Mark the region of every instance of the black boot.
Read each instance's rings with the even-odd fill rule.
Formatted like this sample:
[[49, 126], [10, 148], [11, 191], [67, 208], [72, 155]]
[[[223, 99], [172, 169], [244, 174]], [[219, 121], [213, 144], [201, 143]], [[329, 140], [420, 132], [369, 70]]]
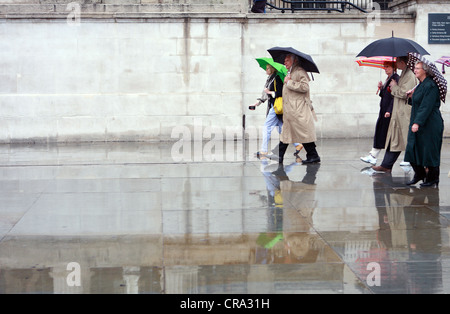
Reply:
[[434, 186], [438, 187], [439, 183], [439, 181], [440, 167], [428, 167], [428, 173], [426, 177], [426, 181], [423, 183], [419, 185], [422, 187], [434, 187]]
[[415, 173], [413, 179], [405, 184], [409, 185], [413, 185], [419, 182], [420, 181], [424, 181], [425, 184], [426, 172], [424, 168], [425, 167], [414, 165], [416, 164], [411, 163], [411, 165]]
[[281, 140], [278, 146], [279, 146], [279, 155], [278, 153], [279, 159], [279, 163], [282, 164], [284, 160], [284, 156], [289, 145], [289, 144], [282, 143]]
[[309, 143], [303, 144], [304, 148], [306, 151], [306, 155], [307, 159], [302, 161], [302, 164], [308, 164], [317, 163], [321, 161], [316, 149], [316, 146], [314, 142]]

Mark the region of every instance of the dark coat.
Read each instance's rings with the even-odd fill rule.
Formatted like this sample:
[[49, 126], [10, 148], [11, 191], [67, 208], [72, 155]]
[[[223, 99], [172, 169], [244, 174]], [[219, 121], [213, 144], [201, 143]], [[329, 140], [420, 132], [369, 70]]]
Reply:
[[400, 76], [395, 72], [385, 83], [380, 91], [380, 98], [381, 96], [379, 115], [376, 123], [374, 139], [373, 148], [381, 149], [385, 149], [386, 139], [387, 135], [391, 118], [385, 118], [385, 113], [388, 112], [392, 114], [393, 107], [393, 103], [394, 99], [391, 93], [389, 86], [390, 82], [394, 79], [398, 83]]
[[[416, 165], [427, 167], [436, 167], [440, 166], [441, 149], [443, 140], [444, 122], [441, 115], [440, 109], [441, 101], [438, 87], [431, 77], [427, 77], [414, 91], [412, 99], [412, 107], [410, 125], [410, 129], [408, 135], [408, 141], [404, 160]], [[413, 124], [418, 124], [419, 128], [418, 132], [414, 133], [410, 130]]]
[[[275, 91], [275, 97], [274, 99], [269, 93], [268, 98], [268, 102], [267, 115], [270, 109], [274, 106], [275, 98], [276, 98], [281, 97], [282, 97], [283, 87], [283, 82], [280, 77], [279, 75], [275, 75], [275, 80], [273, 80], [267, 88], [271, 91]], [[283, 115], [281, 114], [276, 116], [282, 121]]]

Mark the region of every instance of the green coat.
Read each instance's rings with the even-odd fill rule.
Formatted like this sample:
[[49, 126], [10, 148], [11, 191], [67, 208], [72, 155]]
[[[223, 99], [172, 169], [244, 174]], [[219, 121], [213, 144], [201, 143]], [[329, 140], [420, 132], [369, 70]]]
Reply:
[[[427, 167], [436, 167], [440, 166], [441, 149], [443, 140], [444, 122], [439, 108], [441, 103], [440, 99], [439, 90], [432, 78], [428, 77], [414, 90], [412, 101], [412, 107], [410, 125], [408, 136], [408, 141], [404, 160], [416, 165]], [[415, 133], [411, 132], [411, 128], [414, 123], [419, 124], [419, 130]]]

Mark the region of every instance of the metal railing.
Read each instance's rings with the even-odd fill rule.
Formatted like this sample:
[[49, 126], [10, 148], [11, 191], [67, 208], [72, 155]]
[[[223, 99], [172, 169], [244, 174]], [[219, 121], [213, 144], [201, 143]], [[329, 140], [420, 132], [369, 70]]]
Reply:
[[374, 2], [378, 3], [381, 10], [388, 10], [388, 3], [394, 0], [359, 0], [341, 1], [319, 0], [268, 0], [266, 6], [269, 11], [275, 10], [279, 10], [283, 13], [287, 11], [329, 11], [327, 12], [335, 11], [343, 13], [346, 9], [349, 10], [355, 9], [362, 12], [367, 13], [367, 11], [372, 11], [371, 7]]

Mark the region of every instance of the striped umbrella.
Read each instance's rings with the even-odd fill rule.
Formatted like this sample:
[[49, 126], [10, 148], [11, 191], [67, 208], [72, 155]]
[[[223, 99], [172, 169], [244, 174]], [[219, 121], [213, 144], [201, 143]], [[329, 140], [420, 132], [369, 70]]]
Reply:
[[419, 61], [420, 61], [428, 65], [431, 69], [432, 73], [433, 73], [432, 78], [436, 83], [439, 89], [441, 101], [445, 103], [446, 96], [447, 92], [447, 81], [438, 69], [434, 63], [426, 59], [421, 55], [417, 53], [410, 53], [408, 54], [409, 58], [408, 63], [407, 62], [408, 67], [414, 71], [415, 63]]
[[444, 56], [440, 58], [435, 62], [442, 64], [442, 73], [445, 74], [445, 66], [450, 66], [450, 57], [448, 56]]
[[386, 61], [391, 62], [395, 62], [397, 58], [393, 57], [383, 56], [379, 56], [377, 57], [359, 57], [356, 61], [359, 66], [364, 66], [378, 68], [382, 69], [384, 68], [384, 64]]

